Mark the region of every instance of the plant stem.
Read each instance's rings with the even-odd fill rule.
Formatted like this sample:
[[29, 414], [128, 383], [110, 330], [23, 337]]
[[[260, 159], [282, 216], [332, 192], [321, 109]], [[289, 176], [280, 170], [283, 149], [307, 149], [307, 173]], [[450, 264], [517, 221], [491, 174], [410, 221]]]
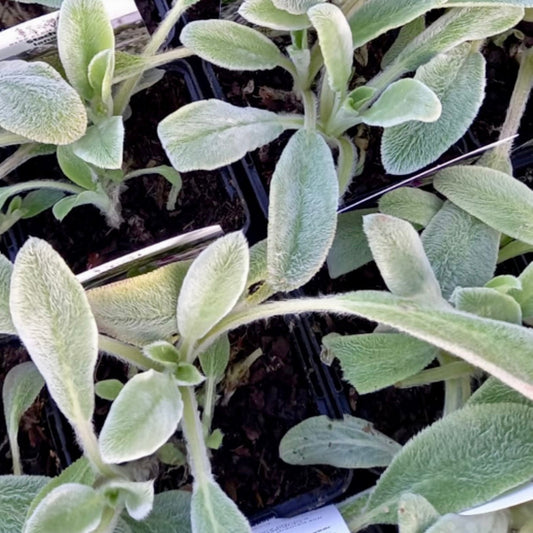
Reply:
[[190, 465], [192, 474], [196, 484], [203, 484], [213, 480], [207, 447], [206, 448], [202, 425], [199, 416], [198, 407], [193, 387], [179, 387], [182, 396], [183, 404], [183, 410], [182, 427], [186, 442]]
[[314, 93], [310, 90], [303, 90], [301, 94], [304, 105], [305, 118], [304, 121], [304, 126], [307, 131], [314, 131], [316, 128], [317, 115], [316, 100]]
[[[519, 128], [520, 124], [533, 84], [533, 48], [525, 50], [521, 52], [520, 65], [517, 77], [507, 112], [505, 120], [500, 132], [500, 139], [507, 138], [516, 134]], [[511, 143], [505, 143], [493, 149], [494, 156], [497, 158], [508, 158], [512, 147]]]
[[18, 443], [17, 435], [13, 435], [9, 434], [9, 443], [12, 457], [13, 473], [14, 475], [18, 476], [22, 475], [22, 467], [20, 457], [20, 449]]
[[499, 252], [498, 257], [497, 264], [501, 263], [507, 260], [533, 251], [533, 245], [516, 240], [513, 241], [501, 248]]
[[62, 191], [74, 194], [78, 194], [86, 190], [76, 185], [68, 183], [49, 180], [32, 180], [12, 185], [9, 185], [10, 192], [10, 196], [13, 196], [19, 193], [35, 189], [49, 189]]
[[[471, 377], [470, 373], [465, 377], [453, 378], [445, 380], [445, 396], [443, 412], [443, 417], [444, 417], [462, 408], [471, 395], [471, 385], [470, 383]], [[458, 361], [455, 357], [450, 355], [445, 352], [441, 351], [438, 358], [443, 370], [449, 365]]]
[[410, 388], [410, 387], [426, 385], [446, 380], [461, 378], [466, 377], [470, 377], [475, 370], [470, 364], [463, 361], [456, 361], [434, 368], [424, 370], [415, 375], [396, 383], [395, 386], [401, 388]]
[[140, 349], [107, 336], [99, 334], [98, 341], [99, 349], [124, 361], [144, 370], [153, 369], [160, 372], [166, 368], [159, 363], [145, 356]]
[[101, 456], [97, 439], [92, 426], [91, 422], [84, 420], [80, 420], [73, 424], [75, 428], [77, 437], [85, 455], [96, 470], [102, 475], [106, 477], [116, 478], [118, 476], [123, 477], [118, 470], [111, 465], [104, 462]]
[[149, 65], [149, 68], [155, 68], [173, 61], [190, 57], [194, 55], [193, 51], [187, 48], [183, 47], [180, 47], [161, 53], [154, 56], [148, 61]]
[[120, 514], [122, 510], [122, 506], [119, 508], [114, 508], [110, 506], [107, 506], [103, 514], [102, 519], [99, 525], [95, 531], [94, 529], [94, 533], [113, 533], [116, 527]]
[[207, 438], [211, 430], [212, 421], [213, 417], [216, 398], [216, 377], [208, 377], [205, 384], [205, 396], [203, 414], [202, 418], [202, 422], [204, 438]]
[[[150, 57], [156, 54], [165, 41], [168, 35], [177, 22], [180, 17], [187, 7], [183, 0], [178, 0], [170, 10], [162, 21], [146, 46], [142, 55], [145, 57]], [[118, 91], [115, 99], [114, 110], [116, 115], [123, 114], [135, 89], [143, 73], [134, 76], [124, 81]]]

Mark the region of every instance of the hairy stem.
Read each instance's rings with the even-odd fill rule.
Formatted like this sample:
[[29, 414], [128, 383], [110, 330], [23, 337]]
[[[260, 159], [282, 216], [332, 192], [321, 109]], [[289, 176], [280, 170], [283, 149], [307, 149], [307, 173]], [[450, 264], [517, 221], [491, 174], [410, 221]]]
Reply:
[[164, 366], [157, 362], [145, 356], [140, 349], [107, 336], [99, 334], [98, 341], [99, 349], [139, 368], [143, 370], [152, 369], [160, 372], [164, 370]]
[[182, 427], [186, 442], [190, 465], [192, 474], [196, 484], [201, 484], [212, 481], [213, 477], [211, 471], [207, 447], [206, 448], [202, 425], [199, 416], [197, 401], [192, 387], [179, 387], [182, 396], [183, 404], [183, 410]]
[[207, 438], [211, 430], [212, 422], [214, 411], [216, 399], [216, 377], [208, 377], [205, 383], [205, 394], [204, 407], [202, 419], [202, 423], [204, 435], [204, 438]]
[[317, 114], [316, 103], [316, 98], [311, 90], [306, 90], [301, 92], [302, 99], [304, 104], [305, 118], [304, 126], [307, 131], [312, 131], [316, 129]]
[[[15, 152], [0, 163], [0, 179], [2, 179], [15, 170], [25, 162], [39, 155], [45, 155], [35, 149], [37, 145], [32, 143], [30, 144], [25, 144], [19, 147]], [[52, 153], [52, 149], [47, 153]]]
[[416, 386], [420, 386], [447, 380], [470, 377], [475, 369], [468, 363], [461, 361], [456, 361], [434, 368], [424, 370], [415, 375], [396, 383], [395, 386], [401, 388], [408, 388]]

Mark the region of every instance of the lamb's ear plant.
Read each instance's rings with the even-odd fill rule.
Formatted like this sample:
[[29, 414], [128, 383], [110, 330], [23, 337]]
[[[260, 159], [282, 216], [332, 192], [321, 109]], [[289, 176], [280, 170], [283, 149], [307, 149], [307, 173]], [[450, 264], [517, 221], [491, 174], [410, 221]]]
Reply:
[[[426, 27], [423, 14], [435, 8], [449, 7], [445, 0], [398, 2], [375, 0], [363, 2], [345, 2], [339, 7], [328, 3], [260, 0], [245, 0], [238, 11], [251, 24], [290, 33], [292, 43], [283, 50], [258, 30], [227, 20], [194, 21], [182, 30], [181, 39], [185, 46], [207, 61], [231, 70], [260, 70], [281, 67], [293, 77], [295, 91], [303, 103], [304, 115], [275, 113], [264, 110], [238, 107], [215, 100], [205, 100], [184, 106], [160, 122], [159, 135], [173, 165], [177, 170], [212, 169], [241, 158], [245, 153], [274, 140], [285, 130], [315, 131], [330, 148], [323, 153], [324, 164], [333, 165], [335, 151], [339, 197], [343, 195], [353, 177], [360, 171], [363, 157], [359, 157], [352, 135], [353, 127], [361, 123], [385, 128], [382, 146], [383, 162], [388, 173], [406, 174], [432, 162], [463, 135], [474, 119], [483, 99], [485, 82], [485, 62], [479, 51], [484, 39], [514, 26], [524, 15], [524, 6], [531, 7], [529, 2], [511, 2], [473, 3], [467, 7], [453, 7]], [[387, 31], [406, 24], [386, 58], [381, 72], [363, 85], [354, 86], [353, 52]], [[295, 145], [290, 143], [285, 149], [294, 153]], [[317, 38], [312, 46], [310, 37], [315, 34]]]
[[[128, 180], [145, 174], [161, 174], [172, 184], [174, 198], [181, 187], [181, 178], [175, 170], [168, 166], [140, 169], [126, 169], [124, 163], [124, 120], [132, 94], [160, 79], [162, 75], [153, 76], [154, 68], [191, 53], [180, 48], [157, 54], [168, 33], [181, 15], [194, 1], [180, 0], [175, 4], [139, 56], [116, 50], [114, 32], [103, 0], [65, 0], [43, 3], [60, 7], [57, 31], [57, 42], [61, 71], [42, 61], [9, 60], [0, 62], [0, 146], [21, 145], [18, 149], [0, 164], [0, 178], [4, 178], [28, 159], [45, 154], [56, 153], [59, 166], [67, 181], [44, 179], [25, 181], [0, 188], [0, 209], [5, 207], [9, 199], [14, 197], [2, 216], [0, 231], [4, 231], [21, 218], [26, 218], [52, 206], [55, 217], [61, 220], [75, 207], [91, 203], [101, 210], [113, 228], [121, 223], [119, 195]], [[39, 191], [28, 198], [19, 196], [35, 190]]]

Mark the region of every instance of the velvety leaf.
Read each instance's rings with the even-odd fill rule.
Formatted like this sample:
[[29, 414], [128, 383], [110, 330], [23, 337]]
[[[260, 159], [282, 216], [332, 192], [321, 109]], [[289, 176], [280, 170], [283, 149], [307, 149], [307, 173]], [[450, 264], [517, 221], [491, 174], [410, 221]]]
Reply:
[[379, 209], [382, 213], [403, 219], [423, 227], [427, 226], [435, 214], [441, 209], [443, 202], [439, 197], [432, 193], [417, 188], [409, 187], [402, 187], [384, 194], [379, 201]]
[[170, 166], [166, 165], [159, 165], [159, 166], [140, 169], [130, 172], [126, 174], [125, 179], [129, 179], [133, 177], [141, 176], [146, 175], [155, 174], [163, 176], [171, 185], [181, 190], [182, 185], [182, 181], [181, 176], [175, 169]]
[[113, 80], [113, 85], [124, 80], [137, 75], [148, 67], [150, 58], [131, 54], [121, 51], [115, 50], [115, 64]]
[[17, 438], [20, 421], [24, 413], [34, 402], [44, 385], [44, 381], [36, 367], [32, 362], [25, 362], [14, 367], [6, 374], [2, 390], [2, 394], [3, 408], [7, 431], [14, 464], [15, 473], [20, 473], [20, 467], [19, 463], [20, 459], [20, 455]]
[[292, 14], [304, 14], [313, 6], [321, 3], [325, 0], [273, 0], [275, 6]]
[[395, 297], [391, 294], [371, 291], [359, 291], [320, 300], [316, 302], [317, 308], [338, 312], [354, 314], [389, 326], [432, 344], [461, 358], [467, 362], [488, 372], [533, 400], [533, 331], [513, 324], [479, 317], [450, 309], [435, 309], [425, 305], [418, 305], [410, 299]]
[[516, 25], [523, 15], [523, 10], [518, 7], [501, 5], [497, 7], [481, 7], [450, 10], [438, 19], [415, 38], [400, 52], [395, 60], [389, 67], [397, 78], [405, 73], [415, 70], [440, 54], [446, 53], [458, 45], [467, 41], [482, 39], [502, 32]]
[[490, 531], [492, 533], [507, 533], [509, 530], [509, 518], [504, 511], [500, 512], [489, 513], [473, 516], [463, 516], [451, 514], [445, 515], [426, 531], [426, 533], [452, 533], [460, 531], [464, 533], [485, 533]]
[[267, 276], [267, 240], [263, 239], [255, 244], [250, 248], [250, 260], [248, 277], [246, 286], [250, 288], [254, 284], [265, 280]]
[[372, 260], [372, 254], [370, 250], [366, 236], [363, 229], [363, 217], [368, 214], [374, 213], [375, 209], [360, 209], [338, 215], [336, 233], [327, 258], [328, 271], [331, 278], [336, 278], [360, 267]]
[[171, 490], [155, 495], [153, 507], [152, 511], [146, 519], [141, 522], [136, 521], [129, 517], [125, 516], [123, 518], [130, 528], [132, 533], [191, 533], [190, 516], [191, 494], [185, 491]]
[[4, 255], [0, 254], [0, 333], [5, 334], [16, 334], [15, 326], [13, 324], [9, 307], [10, 284], [13, 269], [13, 265]]
[[90, 191], [84, 191], [78, 194], [69, 195], [61, 199], [55, 203], [52, 209], [53, 214], [58, 221], [62, 221], [74, 208], [85, 205], [93, 205], [105, 213], [110, 205], [110, 200], [106, 193], [102, 191]]
[[364, 218], [363, 225], [373, 257], [387, 286], [391, 292], [399, 296], [407, 297], [433, 304], [441, 305], [442, 299], [439, 284], [424, 251], [420, 238], [410, 223], [387, 215], [379, 214], [370, 214]]
[[425, 20], [425, 16], [421, 15], [408, 23], [401, 27], [394, 42], [383, 56], [381, 63], [381, 68], [385, 69], [389, 64], [393, 62], [406, 45], [423, 31], [426, 27]]
[[242, 232], [234, 232], [218, 239], [210, 245], [195, 259], [185, 277], [179, 296], [177, 306], [177, 320], [179, 333], [190, 342], [197, 340], [207, 333], [212, 327], [230, 311], [239, 299], [245, 287], [249, 268], [249, 254], [246, 240]]
[[423, 497], [419, 495], [407, 493], [401, 496], [398, 503], [398, 523], [399, 533], [425, 533], [428, 527], [436, 521], [440, 516], [431, 504]]
[[142, 520], [148, 516], [152, 508], [154, 499], [154, 481], [137, 482], [127, 480], [113, 479], [100, 488], [104, 493], [108, 492], [112, 494], [118, 490], [121, 498], [123, 498], [128, 514], [136, 520]]
[[493, 377], [489, 377], [473, 394], [468, 400], [467, 405], [494, 403], [516, 403], [528, 406], [533, 408], [533, 402], [515, 390]]
[[29, 238], [17, 255], [13, 271], [11, 284], [10, 307], [14, 325], [29, 354], [45, 380], [50, 394], [60, 409], [74, 427], [88, 423], [92, 418], [94, 406], [94, 395], [93, 374], [96, 363], [98, 349], [97, 340], [97, 327], [82, 286], [59, 255], [44, 240]]
[[389, 85], [374, 104], [367, 110], [360, 113], [361, 120], [368, 125], [389, 128], [410, 121], [435, 122], [441, 114], [441, 104], [436, 94], [426, 85], [417, 79], [406, 78], [395, 82]]
[[113, 116], [88, 128], [86, 134], [72, 145], [72, 149], [73, 153], [85, 161], [101, 168], [110, 169], [121, 169], [123, 157], [124, 133], [124, 126], [122, 116]]
[[89, 66], [92, 60], [98, 53], [109, 49], [113, 50], [115, 46], [114, 32], [103, 0], [64, 0], [61, 7], [57, 30], [58, 49], [62, 65], [70, 82], [84, 98], [89, 100], [93, 97], [95, 92], [89, 80]]
[[323, 57], [331, 89], [336, 92], [345, 92], [352, 72], [353, 53], [352, 46], [352, 36], [349, 24], [340, 8], [332, 4], [322, 3], [313, 6], [306, 12], [317, 32], [320, 49]]
[[174, 374], [176, 382], [179, 386], [197, 386], [205, 381], [205, 377], [193, 364], [189, 363], [180, 363]]
[[434, 180], [434, 185], [437, 190], [455, 204], [500, 232], [533, 245], [533, 192], [527, 186], [511, 176], [499, 171], [484, 167], [459, 165], [440, 171]]
[[444, 54], [438, 55], [428, 63], [418, 69], [415, 78], [434, 91], [442, 104], [441, 116], [434, 122], [410, 122], [385, 130], [382, 141], [382, 161], [388, 172], [395, 174], [405, 174], [416, 170], [434, 161], [464, 134], [474, 119], [484, 98], [485, 78], [485, 60], [479, 52], [473, 51], [470, 43], [465, 43]]
[[27, 510], [32, 500], [35, 496], [48, 482], [49, 478], [42, 476], [25, 476], [4, 475], [0, 477], [0, 515], [2, 518], [0, 521], [0, 533], [12, 533], [22, 531]]
[[76, 155], [74, 154], [72, 145], [65, 146], [59, 146], [56, 152], [57, 160], [62, 172], [74, 183], [87, 190], [95, 190], [97, 177], [95, 173], [88, 163]]
[[229, 361], [230, 353], [230, 343], [227, 335], [223, 335], [203, 352], [199, 356], [202, 370], [206, 376], [206, 377], [215, 379], [218, 382], [223, 378]]
[[370, 508], [394, 504], [403, 493], [408, 492], [423, 495], [440, 514], [457, 512], [489, 500], [503, 492], [530, 480], [533, 474], [532, 409], [521, 405], [513, 404], [493, 404], [467, 407], [446, 416], [421, 432], [409, 441], [395, 457], [386, 472], [381, 476], [369, 501]]
[[267, 37], [258, 31], [231, 21], [223, 20], [203, 20], [188, 23], [181, 32], [180, 39], [184, 46], [190, 49], [201, 58], [218, 66], [233, 70], [253, 70], [272, 69], [278, 66], [287, 66], [288, 59], [283, 56], [275, 44]]
[[333, 420], [325, 416], [315, 416], [305, 420], [289, 430], [282, 439], [280, 445], [280, 456], [286, 463], [298, 465], [326, 464], [342, 468], [368, 468], [386, 466], [390, 463], [395, 454], [401, 450], [401, 445], [375, 430], [370, 422], [345, 414], [343, 420]]
[[514, 295], [516, 291], [521, 291], [523, 287], [520, 279], [514, 276], [510, 275], [500, 275], [494, 277], [485, 284], [485, 287], [494, 289], [504, 294], [509, 294]]
[[191, 502], [191, 520], [193, 533], [204, 533], [208, 531], [212, 533], [251, 533], [251, 528], [247, 520], [241, 513], [235, 503], [225, 494], [217, 483], [213, 481], [205, 481], [196, 485], [193, 489], [193, 494]]
[[392, 2], [388, 0], [371, 0], [361, 4], [352, 12], [348, 16], [353, 36], [353, 44], [354, 48], [358, 48], [378, 36], [394, 28], [402, 26], [428, 11], [432, 9], [437, 8], [446, 2], [446, 0], [403, 0]]
[[50, 65], [38, 61], [29, 63], [21, 60], [13, 60], [0, 62], [0, 126], [11, 132], [40, 143], [60, 145], [68, 144], [80, 138], [86, 132], [87, 116], [84, 105], [78, 95]]
[[343, 374], [343, 378], [355, 387], [359, 394], [366, 394], [392, 385], [399, 381], [415, 374], [427, 366], [438, 354], [438, 349], [431, 345], [407, 335], [398, 333], [372, 333], [346, 336], [328, 335], [321, 340], [329, 356], [339, 359]]
[[427, 256], [440, 284], [444, 297], [449, 298], [456, 287], [471, 287], [482, 286], [493, 276], [496, 264], [499, 242], [499, 233], [481, 222], [450, 202], [446, 202], [439, 212], [434, 216], [422, 234], [422, 242]]
[[475, 314], [483, 317], [495, 319], [517, 324], [522, 324], [522, 315], [520, 306], [512, 297], [490, 288], [480, 287], [474, 288], [457, 288], [452, 295], [451, 300], [459, 310]]
[[114, 379], [109, 379], [105, 380], [99, 381], [95, 384], [95, 392], [97, 396], [105, 400], [112, 401], [116, 399], [123, 388], [124, 384], [118, 380]]
[[522, 285], [522, 290], [518, 293], [513, 295], [520, 305], [521, 306], [523, 318], [526, 323], [531, 324], [533, 317], [533, 263], [530, 263], [523, 271], [518, 278]]
[[64, 470], [57, 476], [49, 480], [34, 497], [26, 513], [26, 517], [30, 516], [38, 505], [48, 494], [61, 485], [68, 483], [74, 483], [92, 486], [96, 479], [96, 475], [88, 459], [82, 456]]
[[60, 191], [54, 190], [43, 189], [29, 192], [22, 200], [20, 210], [23, 219], [33, 218], [35, 216], [48, 209], [64, 197], [64, 193]]
[[181, 355], [178, 349], [172, 344], [166, 341], [156, 341], [143, 347], [143, 353], [148, 357], [154, 360], [165, 364], [170, 363], [174, 369], [180, 363]]
[[118, 463], [135, 460], [152, 454], [170, 438], [175, 431], [182, 415], [183, 407], [181, 396], [172, 376], [149, 370], [133, 377], [124, 387], [112, 405], [99, 437], [100, 450], [104, 461], [111, 463]]
[[279, 136], [285, 128], [280, 119], [275, 113], [250, 107], [240, 108], [218, 100], [204, 100], [183, 106], [160, 122], [158, 128], [158, 135], [173, 166], [179, 171], [186, 171], [202, 169], [211, 170], [238, 160], [248, 152], [270, 142]]
[[272, 0], [245, 0], [241, 5], [238, 12], [241, 16], [250, 22], [257, 25], [276, 30], [292, 31], [297, 30], [304, 29], [310, 26], [311, 22], [306, 14], [292, 14], [275, 6]]
[[126, 342], [141, 346], [162, 339], [168, 338], [177, 332], [176, 317], [176, 310], [178, 298], [185, 275], [190, 265], [190, 261], [181, 261], [157, 269], [149, 273], [102, 286], [88, 291], [87, 296], [94, 314], [100, 332]]
[[65, 524], [68, 524], [70, 533], [89, 533], [95, 530], [101, 520], [106, 504], [104, 497], [90, 486], [72, 483], [67, 483], [58, 487], [48, 494], [39, 504], [24, 525], [23, 533], [55, 533], [64, 529]]
[[335, 168], [331, 152], [325, 141], [318, 133], [300, 130], [291, 137], [282, 153], [271, 181], [267, 249], [268, 283], [277, 291], [291, 291], [305, 284], [320, 268], [324, 262], [335, 235], [336, 217], [339, 190]]
[[101, 101], [102, 109], [98, 108], [96, 110], [102, 114], [105, 114], [112, 109], [112, 95], [111, 91], [113, 80], [115, 62], [114, 49], [108, 49], [100, 52], [94, 56], [89, 65], [88, 70], [88, 79], [91, 86]]

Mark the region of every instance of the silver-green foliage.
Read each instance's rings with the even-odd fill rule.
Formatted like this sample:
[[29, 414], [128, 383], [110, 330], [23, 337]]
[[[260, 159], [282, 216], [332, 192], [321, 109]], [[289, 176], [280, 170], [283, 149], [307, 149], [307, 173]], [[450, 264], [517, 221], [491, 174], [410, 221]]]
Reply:
[[395, 505], [402, 493], [408, 492], [424, 496], [440, 514], [461, 511], [469, 507], [486, 501], [530, 479], [533, 471], [533, 449], [530, 443], [531, 423], [531, 408], [515, 404], [494, 404], [468, 407], [449, 415], [421, 432], [409, 442], [395, 458], [378, 483], [369, 501], [369, 508], [373, 509], [383, 505]]
[[11, 282], [10, 305], [11, 313], [16, 330], [46, 382], [49, 391], [60, 409], [74, 426], [83, 425], [91, 420], [94, 407], [94, 393], [93, 376], [97, 355], [97, 328], [84, 291], [81, 285], [59, 255], [46, 242], [32, 237], [20, 250], [15, 261]]
[[327, 464], [342, 468], [368, 468], [384, 466], [388, 466], [395, 454], [401, 450], [401, 446], [373, 428], [372, 424], [365, 420], [344, 414], [343, 420], [332, 420], [325, 416], [310, 417], [287, 432], [280, 443], [280, 456], [286, 463], [299, 465], [320, 464]]
[[[335, 233], [338, 188], [333, 160], [325, 142], [317, 133], [300, 130], [291, 138], [282, 155], [272, 179], [268, 226], [267, 263], [269, 284], [277, 290], [288, 291], [296, 289], [308, 281], [324, 262]], [[316, 194], [315, 187], [319, 189], [321, 194]]]

